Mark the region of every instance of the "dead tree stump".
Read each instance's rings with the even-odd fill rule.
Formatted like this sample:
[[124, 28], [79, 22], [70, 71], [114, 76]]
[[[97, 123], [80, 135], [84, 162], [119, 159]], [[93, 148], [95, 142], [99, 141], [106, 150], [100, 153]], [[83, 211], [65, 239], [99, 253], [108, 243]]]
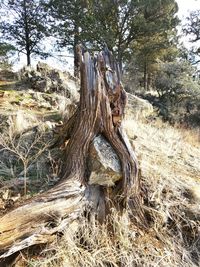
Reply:
[[[92, 57], [79, 46], [78, 51], [81, 79], [80, 101], [78, 109], [74, 115], [64, 127], [61, 132], [61, 138], [64, 143], [68, 140], [64, 153], [64, 165], [61, 178], [58, 184], [51, 189], [29, 200], [21, 206], [17, 208], [5, 215], [0, 219], [0, 259], [4, 259], [24, 249], [34, 245], [43, 244], [50, 242], [72, 222], [78, 220], [86, 212], [89, 218], [91, 213], [102, 223], [103, 223], [113, 204], [121, 211], [129, 205], [135, 218], [140, 225], [145, 225], [145, 220], [142, 208], [140, 193], [140, 184], [138, 172], [138, 164], [133, 150], [121, 126], [126, 102], [126, 94], [121, 83], [119, 68], [112, 55], [107, 48]], [[89, 174], [87, 171], [87, 166], [88, 152], [92, 141], [98, 134], [102, 134], [112, 146], [120, 159], [123, 179], [117, 182], [113, 187], [108, 189], [104, 186], [96, 185], [88, 185]]]

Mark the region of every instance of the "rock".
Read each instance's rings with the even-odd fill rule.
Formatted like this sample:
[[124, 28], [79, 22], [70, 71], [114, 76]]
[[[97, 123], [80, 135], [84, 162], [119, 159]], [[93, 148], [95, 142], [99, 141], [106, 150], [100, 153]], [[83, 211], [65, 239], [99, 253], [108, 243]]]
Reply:
[[57, 94], [56, 101], [56, 106], [57, 110], [61, 116], [64, 121], [68, 121], [69, 118], [73, 115], [77, 108], [77, 106], [74, 102], [69, 99], [64, 97], [65, 96], [58, 96]]
[[11, 133], [19, 133], [31, 127], [33, 127], [38, 124], [38, 122], [37, 118], [33, 115], [26, 112], [22, 110], [18, 110], [16, 113], [10, 116], [9, 117], [7, 122], [8, 122], [10, 130], [13, 132]]
[[148, 101], [138, 97], [129, 93], [127, 93], [128, 102], [126, 107], [125, 114], [125, 118], [132, 119], [136, 119], [145, 118], [152, 114], [154, 112], [153, 107], [153, 105], [148, 102]]
[[51, 104], [48, 102], [45, 101], [41, 102], [38, 106], [38, 108], [43, 108], [49, 110], [53, 109], [52, 108]]
[[37, 72], [41, 73], [42, 76], [47, 76], [47, 73], [51, 71], [51, 68], [48, 66], [49, 65], [43, 62], [38, 62], [37, 67], [36, 65]]
[[48, 121], [44, 121], [46, 122], [43, 122], [37, 125], [37, 127], [35, 127], [37, 132], [41, 134], [43, 133], [44, 135], [46, 131], [47, 132], [52, 131], [56, 124], [55, 122]]
[[0, 69], [0, 81], [12, 81], [17, 79], [17, 74], [14, 72], [10, 70], [6, 70]]
[[88, 169], [90, 173], [89, 182], [89, 184], [95, 184], [107, 186], [113, 186], [115, 182], [121, 179], [122, 177], [120, 162], [118, 157], [114, 150], [103, 136], [99, 135], [94, 140], [90, 148], [88, 164]]
[[32, 88], [40, 92], [50, 92], [52, 83], [50, 78], [46, 77], [47, 78], [40, 78], [40, 76], [37, 77], [39, 78], [32, 78], [30, 79], [31, 81]]
[[[18, 72], [18, 79], [21, 80], [26, 81], [30, 79], [32, 77], [37, 75], [32, 73], [36, 72], [35, 71], [32, 66], [25, 66], [20, 70]], [[39, 76], [39, 73], [38, 74]]]
[[47, 65], [47, 64], [39, 62], [37, 65], [37, 70], [35, 70], [31, 68], [23, 68], [20, 73], [21, 80], [29, 83], [29, 85], [31, 88], [40, 92], [51, 93], [55, 93], [53, 92], [59, 93], [66, 97], [66, 98], [70, 98], [73, 102], [78, 102], [79, 100], [79, 95], [78, 91], [80, 86], [79, 81], [70, 74], [69, 73], [54, 69]]

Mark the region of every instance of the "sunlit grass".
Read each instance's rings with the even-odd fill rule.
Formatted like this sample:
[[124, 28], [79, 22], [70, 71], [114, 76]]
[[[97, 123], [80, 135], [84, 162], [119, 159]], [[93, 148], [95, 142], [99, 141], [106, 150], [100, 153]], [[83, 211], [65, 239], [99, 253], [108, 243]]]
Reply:
[[196, 133], [188, 130], [177, 129], [162, 123], [160, 121], [151, 123], [129, 120], [124, 125], [130, 137], [133, 141], [136, 151], [139, 156], [142, 173], [142, 184], [148, 193], [146, 194], [144, 207], [148, 216], [150, 225], [148, 230], [143, 230], [136, 227], [130, 220], [128, 216], [128, 210], [121, 218], [114, 210], [109, 221], [110, 224], [99, 225], [98, 223], [89, 224], [83, 220], [78, 230], [68, 229], [60, 241], [52, 246], [41, 254], [40, 260], [28, 260], [30, 266], [38, 267], [40, 266], [47, 267], [83, 267], [131, 267], [138, 266], [151, 267], [155, 266], [164, 267], [188, 267], [199, 266], [200, 262], [199, 252], [200, 250], [200, 207], [199, 209], [200, 200], [198, 195], [200, 191], [200, 151], [198, 142], [196, 142]]

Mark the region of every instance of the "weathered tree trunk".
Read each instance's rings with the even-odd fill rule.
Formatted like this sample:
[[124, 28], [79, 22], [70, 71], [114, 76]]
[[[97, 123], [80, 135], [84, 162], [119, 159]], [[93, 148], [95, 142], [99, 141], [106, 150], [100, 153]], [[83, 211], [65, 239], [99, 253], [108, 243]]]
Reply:
[[[141, 225], [145, 225], [140, 195], [140, 186], [138, 172], [138, 164], [133, 150], [121, 126], [122, 119], [126, 102], [126, 94], [121, 84], [118, 67], [111, 54], [107, 49], [93, 57], [92, 59], [88, 52], [82, 52], [81, 47], [78, 47], [78, 52], [80, 64], [81, 78], [80, 104], [78, 109], [67, 125], [64, 125], [62, 132], [63, 136], [63, 142], [69, 140], [65, 149], [64, 166], [62, 173], [62, 177], [57, 185], [51, 189], [27, 201], [24, 205], [19, 207], [5, 215], [0, 220], [0, 259], [4, 259], [15, 253], [33, 245], [44, 244], [52, 241], [54, 238], [74, 221], [78, 221], [87, 210], [87, 214], [94, 214], [99, 221], [103, 223], [107, 214], [109, 213], [111, 203], [121, 210], [129, 204], [137, 221]], [[87, 168], [88, 151], [93, 140], [98, 134], [102, 134], [110, 143], [119, 157], [121, 164], [123, 179], [116, 183], [116, 185], [109, 189], [104, 186], [88, 184], [89, 175]], [[109, 197], [112, 201], [108, 202]]]

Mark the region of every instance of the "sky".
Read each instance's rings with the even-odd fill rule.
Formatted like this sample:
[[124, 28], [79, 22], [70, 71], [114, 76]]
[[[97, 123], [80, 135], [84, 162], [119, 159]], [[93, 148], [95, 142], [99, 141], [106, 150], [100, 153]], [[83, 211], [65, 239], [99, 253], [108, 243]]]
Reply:
[[[184, 25], [186, 20], [186, 18], [189, 14], [190, 12], [195, 10], [200, 9], [200, 0], [176, 0], [176, 1], [178, 4], [179, 8], [178, 15], [181, 21], [181, 24]], [[189, 40], [192, 38], [189, 36], [182, 36], [182, 38], [180, 40], [184, 45], [187, 49], [191, 49], [193, 47], [199, 47], [200, 43], [199, 41], [195, 43], [191, 43]], [[178, 29], [179, 34], [181, 34], [181, 25]], [[198, 69], [200, 67], [199, 65]]]
[[[182, 19], [182, 24], [184, 24], [185, 19], [189, 14], [191, 11], [195, 10], [200, 9], [200, 0], [176, 0], [176, 1], [178, 4], [179, 8], [178, 15], [180, 19], [181, 21]], [[54, 58], [48, 58], [45, 62], [51, 66], [51, 65], [63, 70], [65, 69], [66, 70], [67, 69], [72, 72], [73, 68], [73, 59], [68, 57], [66, 57], [65, 62], [64, 64], [58, 60], [57, 60]], [[14, 65], [14, 69], [16, 70], [22, 68], [25, 64], [26, 66], [26, 59], [25, 57], [21, 57], [19, 62], [18, 62]], [[188, 42], [188, 38], [184, 38], [186, 37], [182, 38], [182, 41], [187, 48], [189, 48], [191, 47], [191, 43]], [[34, 66], [36, 63], [36, 61], [32, 63], [35, 63]], [[41, 60], [39, 61], [43, 61], [44, 60]]]
[[191, 11], [195, 10], [200, 9], [200, 0], [176, 0], [177, 4], [178, 2], [179, 10], [178, 15], [180, 19], [182, 19], [188, 15], [190, 11]]

